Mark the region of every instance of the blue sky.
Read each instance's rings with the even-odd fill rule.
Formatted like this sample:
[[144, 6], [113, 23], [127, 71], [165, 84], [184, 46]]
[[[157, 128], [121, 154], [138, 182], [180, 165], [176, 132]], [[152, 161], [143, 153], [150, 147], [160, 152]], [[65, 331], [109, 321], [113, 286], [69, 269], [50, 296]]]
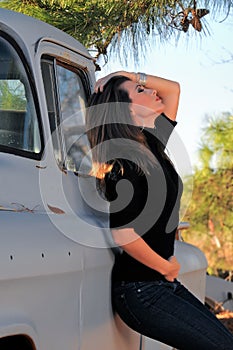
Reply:
[[[199, 145], [203, 127], [207, 125], [209, 117], [217, 115], [222, 112], [228, 111], [233, 113], [233, 60], [227, 63], [222, 63], [223, 60], [228, 60], [233, 54], [233, 42], [232, 38], [233, 22], [233, 18], [231, 17], [221, 23], [208, 19], [210, 34], [205, 36], [193, 35], [187, 40], [185, 33], [181, 33], [181, 37], [177, 44], [175, 42], [171, 42], [160, 44], [152, 42], [145, 59], [138, 62], [137, 66], [131, 62], [126, 65], [122, 64], [111, 56], [108, 63], [102, 66], [102, 71], [97, 74], [97, 78], [116, 70], [141, 71], [152, 74], [179, 81], [181, 85], [181, 93], [180, 104], [177, 119], [178, 123], [176, 130], [185, 146], [190, 160], [190, 164], [191, 168], [197, 164], [197, 152]], [[193, 28], [190, 25], [189, 32], [193, 32]], [[189, 166], [187, 172], [191, 172]]]

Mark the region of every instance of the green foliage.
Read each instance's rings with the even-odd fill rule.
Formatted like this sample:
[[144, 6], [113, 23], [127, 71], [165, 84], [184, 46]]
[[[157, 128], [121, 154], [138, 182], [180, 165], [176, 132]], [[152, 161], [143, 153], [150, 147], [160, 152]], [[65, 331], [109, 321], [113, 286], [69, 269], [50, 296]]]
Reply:
[[193, 177], [194, 185], [192, 199], [185, 218], [191, 225], [191, 229], [192, 233], [187, 233], [186, 239], [197, 245], [205, 252], [212, 270], [217, 268], [226, 269], [232, 269], [233, 261], [233, 163], [233, 116], [227, 112], [216, 118], [210, 119], [210, 123], [204, 130], [200, 152], [200, 166], [196, 168]]
[[26, 108], [26, 100], [24, 88], [23, 84], [18, 80], [13, 81], [5, 80], [0, 80], [0, 109], [11, 110], [25, 110]]
[[[183, 19], [183, 14], [185, 10], [190, 9], [194, 6], [194, 1], [190, 0], [182, 0], [180, 1], [170, 0], [84, 0], [6, 0], [0, 1], [0, 6], [35, 17], [53, 25], [73, 36], [81, 42], [87, 47], [97, 50], [97, 55], [105, 53], [111, 42], [114, 51], [118, 53], [121, 51], [123, 55], [131, 53], [134, 59], [140, 54], [145, 54], [149, 35], [153, 35], [154, 39], [166, 40], [172, 36], [179, 36], [182, 30], [180, 26]], [[207, 8], [215, 14], [224, 12], [225, 16], [232, 5], [231, 0], [220, 1], [216, 0], [209, 1], [203, 0], [198, 2], [198, 7]], [[205, 18], [201, 18], [203, 33], [204, 29]], [[194, 28], [190, 25], [194, 33]]]

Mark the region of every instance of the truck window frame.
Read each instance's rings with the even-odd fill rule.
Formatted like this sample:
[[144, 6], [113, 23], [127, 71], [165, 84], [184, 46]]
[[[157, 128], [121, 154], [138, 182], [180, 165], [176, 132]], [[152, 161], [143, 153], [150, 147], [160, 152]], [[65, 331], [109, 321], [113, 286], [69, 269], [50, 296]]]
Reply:
[[39, 136], [40, 138], [40, 150], [38, 153], [30, 150], [26, 150], [6, 145], [0, 144], [0, 153], [7, 153], [26, 158], [37, 160], [41, 160], [44, 150], [44, 139], [41, 114], [39, 105], [39, 101], [37, 93], [36, 86], [33, 73], [29, 64], [27, 61], [23, 51], [17, 43], [11, 36], [4, 32], [0, 30], [0, 38], [3, 38], [13, 49], [18, 56], [21, 62], [25, 72], [25, 76], [27, 79], [30, 90], [31, 95], [35, 110], [35, 115], [37, 119]]
[[[78, 174], [78, 170], [75, 168], [70, 168], [67, 160], [68, 156], [67, 155], [66, 142], [65, 138], [64, 131], [60, 126], [64, 121], [62, 112], [61, 107], [61, 92], [59, 91], [60, 87], [58, 73], [58, 68], [63, 68], [70, 72], [75, 74], [80, 81], [83, 95], [85, 96], [85, 107], [87, 106], [87, 102], [90, 95], [90, 86], [88, 76], [86, 71], [84, 67], [78, 65], [73, 62], [69, 61], [65, 61], [61, 58], [46, 54], [41, 56], [41, 67], [44, 86], [46, 97], [48, 116], [52, 138], [55, 159], [59, 168], [63, 171], [71, 171]], [[85, 118], [82, 124], [76, 126], [85, 128]], [[48, 74], [51, 74], [49, 82], [48, 80]], [[88, 139], [86, 145], [89, 145]], [[47, 74], [45, 73], [47, 68]], [[52, 84], [49, 87], [48, 84]]]

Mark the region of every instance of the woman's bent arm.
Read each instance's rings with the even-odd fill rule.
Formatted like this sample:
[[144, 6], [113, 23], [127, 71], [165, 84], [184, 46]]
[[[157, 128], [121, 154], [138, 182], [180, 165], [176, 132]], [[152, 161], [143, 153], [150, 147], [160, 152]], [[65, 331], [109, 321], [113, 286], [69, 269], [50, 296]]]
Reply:
[[179, 272], [180, 266], [175, 257], [174, 256], [167, 260], [163, 258], [149, 247], [147, 243], [136, 233], [133, 228], [126, 228], [124, 229], [112, 229], [112, 233], [115, 243], [119, 246], [126, 252], [135, 259], [147, 266], [157, 271], [163, 275], [168, 281], [172, 281], [177, 277]]
[[162, 78], [157, 76], [147, 75], [146, 86], [146, 88], [152, 89], [156, 90], [158, 95], [162, 100], [164, 105], [165, 105], [164, 112], [170, 120], [175, 120], [176, 118], [178, 108], [180, 92], [180, 87], [179, 83], [174, 81]]

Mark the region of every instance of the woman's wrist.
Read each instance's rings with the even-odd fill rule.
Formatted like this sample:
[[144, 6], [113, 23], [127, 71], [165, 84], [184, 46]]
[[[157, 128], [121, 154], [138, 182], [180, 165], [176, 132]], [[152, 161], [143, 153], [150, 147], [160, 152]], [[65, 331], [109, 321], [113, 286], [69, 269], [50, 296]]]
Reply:
[[137, 82], [137, 73], [133, 72], [125, 72], [125, 76], [129, 78], [131, 80], [135, 82]]
[[170, 270], [170, 265], [171, 265], [169, 261], [164, 259], [163, 260], [160, 264], [160, 266], [156, 264], [157, 265], [155, 269], [161, 274], [165, 276], [165, 275], [169, 274]]
[[146, 86], [147, 79], [147, 75], [145, 73], [139, 72], [135, 73], [137, 72], [131, 72], [121, 71], [117, 74], [123, 75], [127, 77], [131, 80], [135, 82], [140, 85], [145, 86]]
[[145, 73], [139, 72], [137, 73], [136, 74], [136, 81], [139, 85], [144, 86], [146, 86], [147, 79], [147, 75]]

